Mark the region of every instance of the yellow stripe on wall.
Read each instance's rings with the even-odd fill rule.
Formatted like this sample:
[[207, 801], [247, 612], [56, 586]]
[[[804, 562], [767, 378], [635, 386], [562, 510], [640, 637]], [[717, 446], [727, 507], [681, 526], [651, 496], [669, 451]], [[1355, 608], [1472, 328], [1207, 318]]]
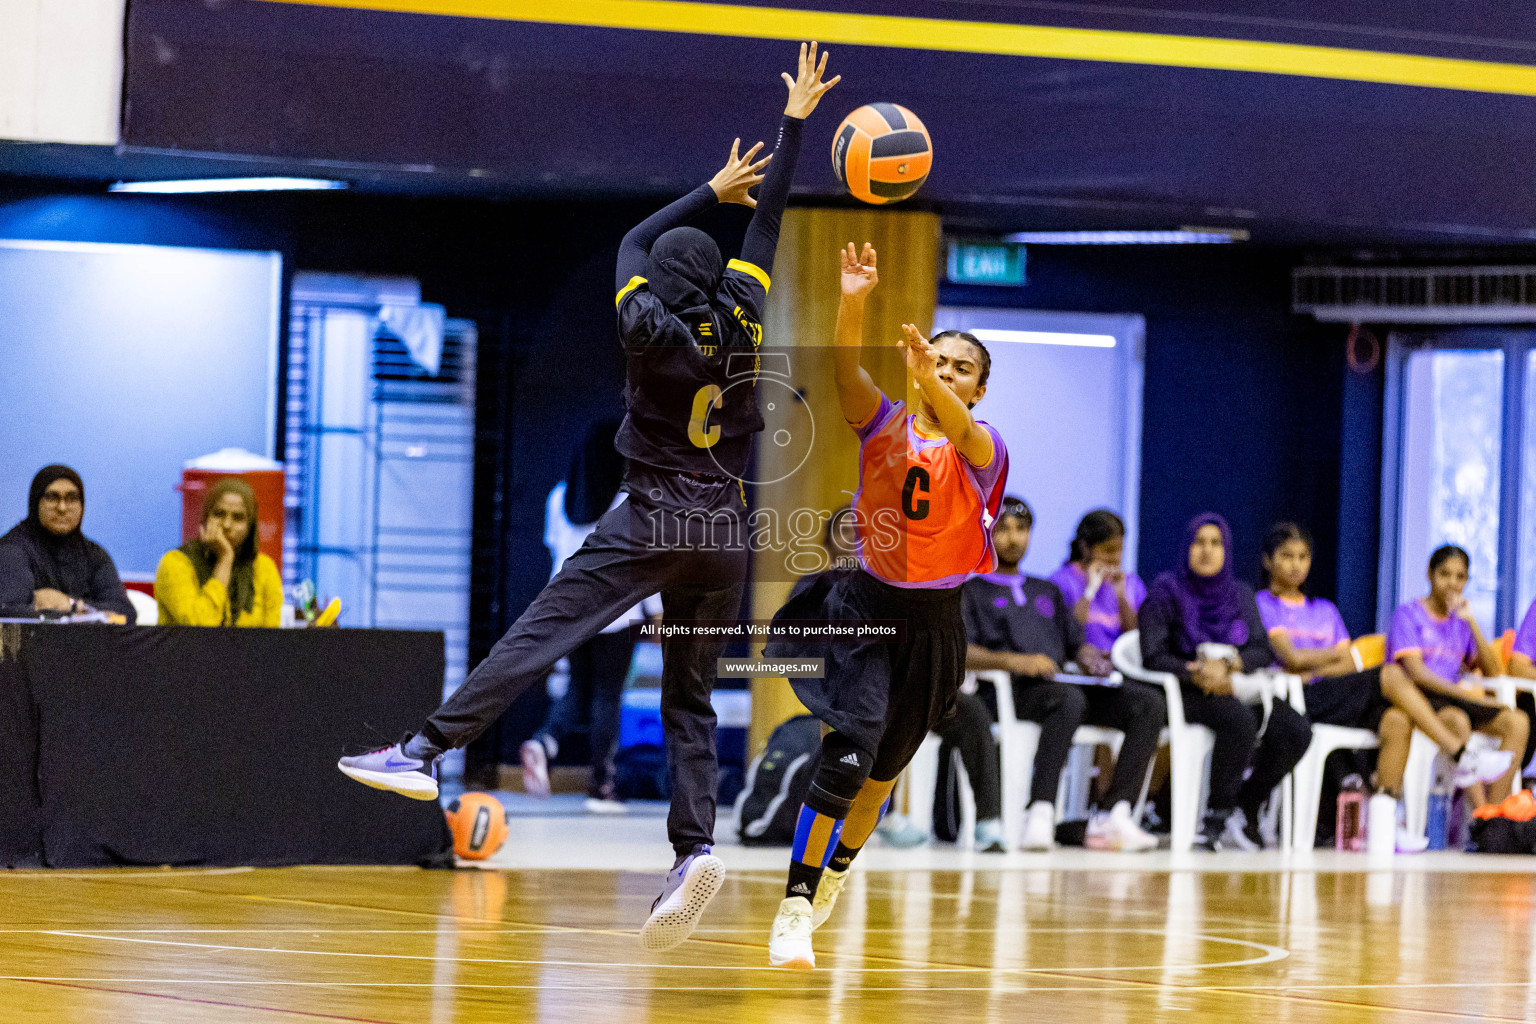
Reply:
[[1536, 66], [1286, 43], [1117, 31], [789, 9], [673, 0], [262, 0], [268, 2], [578, 26], [785, 40], [816, 39], [825, 43], [1225, 70], [1527, 96], [1536, 95]]

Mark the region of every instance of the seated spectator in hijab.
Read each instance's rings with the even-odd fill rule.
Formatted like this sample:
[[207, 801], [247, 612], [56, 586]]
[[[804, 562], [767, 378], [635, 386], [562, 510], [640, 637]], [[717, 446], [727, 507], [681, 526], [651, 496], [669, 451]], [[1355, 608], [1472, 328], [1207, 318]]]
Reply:
[[1107, 509], [1097, 509], [1086, 514], [1079, 523], [1070, 547], [1069, 560], [1049, 577], [1061, 590], [1075, 617], [1084, 627], [1086, 642], [1107, 653], [1121, 633], [1138, 628], [1137, 611], [1147, 595], [1143, 581], [1133, 573], [1126, 573], [1122, 567], [1126, 528], [1119, 516]]
[[1275, 660], [1252, 588], [1234, 576], [1230, 530], [1223, 517], [1210, 512], [1194, 518], [1185, 529], [1178, 570], [1163, 573], [1154, 580], [1139, 613], [1141, 655], [1146, 669], [1173, 674], [1180, 680], [1185, 720], [1208, 727], [1215, 735], [1209, 778], [1208, 808], [1198, 845], [1205, 849], [1261, 849], [1264, 844], [1259, 828], [1259, 810], [1273, 791], [1305, 753], [1311, 738], [1311, 725], [1284, 700], [1274, 699], [1267, 714], [1262, 703], [1246, 703], [1234, 693], [1234, 677], [1266, 669]]
[[210, 489], [205, 500], [199, 537], [164, 555], [157, 568], [155, 590], [162, 625], [263, 627], [278, 627], [284, 598], [280, 573], [271, 558], [257, 550], [257, 505], [254, 493], [246, 482], [232, 476], [219, 479]]
[[75, 471], [64, 465], [49, 465], [36, 474], [29, 490], [28, 517], [0, 538], [0, 615], [31, 616], [39, 613], [61, 615], [102, 611], [132, 624], [137, 618], [112, 560], [103, 547], [83, 535], [84, 483]]
[[1019, 567], [1028, 549], [1033, 522], [1032, 510], [1021, 499], [1006, 497], [992, 532], [999, 565], [995, 572], [973, 577], [964, 584], [962, 609], [968, 637], [966, 665], [969, 670], [1005, 670], [1011, 674], [1015, 714], [1041, 726], [1021, 847], [1026, 850], [1048, 850], [1054, 845], [1056, 796], [1062, 772], [1079, 726], [1091, 724], [1119, 729], [1125, 738], [1103, 801], [1110, 812], [1091, 818], [1085, 843], [1093, 848], [1141, 851], [1156, 848], [1156, 838], [1141, 829], [1132, 816], [1166, 720], [1164, 701], [1156, 688], [1128, 680], [1120, 686], [1083, 685], [1054, 678], [1070, 660], [1086, 675], [1108, 676], [1112, 668], [1105, 654], [1085, 640], [1083, 627], [1056, 583], [1022, 574]]

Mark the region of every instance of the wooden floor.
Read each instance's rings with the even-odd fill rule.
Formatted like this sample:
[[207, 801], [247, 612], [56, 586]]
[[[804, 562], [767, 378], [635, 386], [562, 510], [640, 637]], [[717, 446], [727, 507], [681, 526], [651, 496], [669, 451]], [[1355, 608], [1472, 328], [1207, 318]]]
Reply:
[[1207, 854], [1201, 870], [1095, 868], [1093, 860], [1057, 854], [1053, 868], [859, 870], [834, 919], [816, 936], [821, 969], [810, 975], [767, 968], [766, 931], [784, 884], [776, 871], [735, 868], [694, 939], [670, 955], [645, 954], [633, 936], [657, 890], [656, 873], [589, 870], [463, 870], [332, 868], [208, 871], [0, 872], [0, 1022], [109, 1022], [362, 1021], [413, 1024], [557, 1022], [730, 1022], [1113, 1021], [1392, 1021], [1533, 1019], [1533, 875], [1524, 873], [1394, 872], [1223, 869]]

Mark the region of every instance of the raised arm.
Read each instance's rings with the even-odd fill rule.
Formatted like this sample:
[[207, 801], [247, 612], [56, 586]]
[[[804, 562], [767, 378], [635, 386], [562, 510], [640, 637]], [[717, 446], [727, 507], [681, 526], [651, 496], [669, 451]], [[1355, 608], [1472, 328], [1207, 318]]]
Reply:
[[866, 299], [878, 282], [875, 251], [871, 243], [865, 243], [862, 253], [857, 254], [851, 241], [840, 253], [841, 273], [840, 279], [841, 297], [837, 315], [834, 343], [834, 376], [840, 407], [845, 420], [852, 424], [864, 424], [880, 406], [882, 394], [860, 362]]
[[938, 354], [914, 324], [903, 324], [905, 339], [897, 343], [905, 350], [907, 365], [924, 397], [932, 407], [941, 430], [971, 466], [984, 467], [991, 463], [995, 447], [990, 433], [977, 425], [967, 405], [937, 376]]
[[621, 241], [616, 267], [615, 287], [622, 292], [638, 278], [643, 280], [650, 249], [664, 232], [685, 224], [694, 217], [718, 203], [729, 202], [755, 206], [747, 191], [764, 180], [762, 174], [772, 157], [755, 160], [763, 144], [758, 142], [744, 154], [739, 155], [740, 138], [733, 142], [730, 156], [725, 165], [710, 180], [651, 216], [630, 230]]
[[814, 111], [822, 96], [840, 81], [840, 76], [822, 82], [827, 63], [828, 52], [821, 52], [819, 65], [817, 59], [817, 43], [801, 44], [797, 75], [792, 79], [788, 73], [781, 75], [790, 88], [773, 157], [754, 205], [754, 213], [743, 242], [741, 259], [771, 275], [783, 213], [786, 205], [797, 162], [804, 120]]

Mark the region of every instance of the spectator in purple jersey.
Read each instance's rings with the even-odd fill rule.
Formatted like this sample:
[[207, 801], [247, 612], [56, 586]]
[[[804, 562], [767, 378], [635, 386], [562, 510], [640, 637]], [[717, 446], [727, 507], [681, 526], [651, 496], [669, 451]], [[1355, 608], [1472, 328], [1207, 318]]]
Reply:
[[[1294, 523], [1278, 523], [1269, 530], [1262, 545], [1265, 589], [1258, 592], [1257, 603], [1279, 668], [1307, 679], [1305, 694], [1308, 717], [1313, 723], [1372, 730], [1380, 736], [1376, 790], [1400, 801], [1413, 728], [1423, 731], [1455, 762], [1458, 787], [1497, 780], [1509, 769], [1510, 755], [1502, 751], [1473, 751], [1466, 749], [1465, 712], [1442, 704], [1438, 706], [1411, 681], [1402, 667], [1393, 662], [1365, 670], [1356, 659], [1347, 630], [1335, 605], [1326, 599], [1306, 596], [1303, 589], [1310, 572], [1313, 542], [1309, 531]], [[1404, 852], [1422, 850], [1425, 838], [1406, 834], [1404, 807], [1398, 802], [1398, 850]]]
[[1231, 562], [1231, 531], [1222, 516], [1207, 512], [1194, 518], [1186, 527], [1179, 568], [1157, 576], [1139, 613], [1139, 639], [1144, 667], [1179, 678], [1186, 721], [1208, 727], [1215, 737], [1210, 763], [1208, 807], [1198, 846], [1205, 849], [1262, 849], [1264, 841], [1258, 827], [1260, 808], [1308, 749], [1312, 726], [1285, 701], [1274, 701], [1267, 714], [1261, 705], [1245, 703], [1235, 693], [1234, 677], [1261, 671], [1274, 661], [1252, 587], [1236, 579]]
[[1512, 790], [1515, 754], [1524, 752], [1530, 724], [1525, 715], [1491, 700], [1482, 684], [1462, 678], [1469, 669], [1478, 669], [1486, 678], [1503, 674], [1496, 650], [1486, 641], [1463, 593], [1469, 577], [1470, 558], [1462, 548], [1446, 544], [1431, 554], [1428, 573], [1430, 595], [1404, 604], [1395, 611], [1388, 636], [1388, 655], [1432, 701], [1451, 713], [1444, 718], [1463, 736], [1474, 730], [1495, 737], [1511, 758], [1511, 768], [1485, 790], [1481, 783], [1466, 787], [1473, 806], [1502, 801]]
[[[1517, 632], [1506, 672], [1512, 676], [1528, 679], [1536, 679], [1536, 664], [1532, 663], [1536, 655], [1536, 601], [1527, 610]], [[1536, 722], [1536, 698], [1529, 692], [1523, 690], [1516, 694], [1517, 707], [1524, 712], [1531, 721]], [[1528, 767], [1536, 750], [1536, 728], [1528, 741], [1522, 761]]]
[[1107, 653], [1121, 634], [1138, 628], [1138, 610], [1146, 596], [1146, 588], [1141, 578], [1122, 569], [1125, 527], [1120, 517], [1106, 508], [1088, 512], [1080, 521], [1070, 548], [1069, 559], [1049, 579], [1058, 586], [1077, 621], [1083, 625], [1086, 642]]

